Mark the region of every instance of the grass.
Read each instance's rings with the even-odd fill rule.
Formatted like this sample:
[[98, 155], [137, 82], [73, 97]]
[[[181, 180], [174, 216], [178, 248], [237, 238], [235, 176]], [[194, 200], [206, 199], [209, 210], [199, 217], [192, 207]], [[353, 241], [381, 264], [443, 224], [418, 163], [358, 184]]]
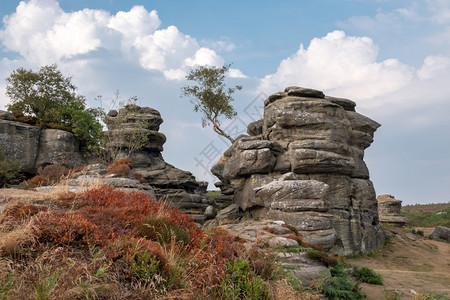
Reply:
[[221, 195], [221, 191], [219, 190], [215, 190], [213, 191], [207, 191], [207, 195], [213, 199], [213, 200], [217, 199], [215, 198]]
[[427, 211], [421, 210], [417, 211], [412, 209], [414, 207], [407, 207], [402, 210], [402, 214], [406, 217], [410, 226], [421, 227], [430, 227], [441, 226], [450, 227], [450, 204], [448, 207], [444, 207], [431, 211]]

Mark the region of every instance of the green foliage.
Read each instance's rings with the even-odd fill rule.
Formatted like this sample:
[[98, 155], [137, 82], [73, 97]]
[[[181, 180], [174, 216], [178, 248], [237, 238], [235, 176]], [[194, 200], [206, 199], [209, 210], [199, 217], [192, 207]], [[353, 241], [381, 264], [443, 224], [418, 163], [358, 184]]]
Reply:
[[22, 178], [23, 180], [23, 176], [21, 173], [20, 162], [16, 160], [11, 159], [5, 156], [2, 150], [0, 148], [0, 187], [2, 187], [6, 185], [7, 184], [15, 184], [19, 183]]
[[227, 264], [227, 274], [221, 283], [218, 295], [215, 295], [221, 299], [250, 299], [254, 300], [265, 299], [270, 299], [268, 287], [264, 281], [259, 276], [255, 276], [248, 261], [242, 258], [239, 258], [230, 263]]
[[386, 299], [389, 300], [398, 300], [402, 298], [404, 294], [402, 291], [398, 290], [383, 290], [383, 294]]
[[371, 269], [367, 267], [356, 267], [354, 268], [354, 272], [353, 274], [356, 279], [362, 282], [378, 285], [383, 285], [383, 283], [382, 276]]
[[224, 136], [232, 142], [235, 140], [220, 128], [220, 122], [218, 118], [222, 115], [229, 119], [234, 118], [237, 114], [230, 102], [234, 101], [232, 94], [237, 90], [241, 90], [242, 86], [237, 85], [232, 88], [227, 88], [224, 81], [225, 79], [225, 74], [229, 69], [231, 65], [225, 65], [221, 67], [210, 67], [200, 66], [190, 71], [190, 72], [186, 77], [187, 80], [196, 82], [196, 84], [182, 87], [182, 97], [191, 97], [191, 102], [194, 106], [194, 111], [196, 112], [200, 111], [203, 115], [202, 120], [202, 124], [204, 127], [212, 124], [214, 131], [220, 135]]
[[207, 195], [213, 199], [214, 201], [215, 199], [215, 198], [221, 195], [221, 191], [219, 190], [215, 190], [217, 191], [207, 191]]
[[422, 227], [430, 227], [441, 226], [450, 227], [450, 206], [446, 208], [429, 212], [415, 212], [407, 210], [402, 211], [402, 214], [407, 218], [409, 226]]
[[133, 258], [130, 265], [130, 275], [140, 280], [145, 281], [150, 279], [158, 273], [160, 261], [158, 260], [156, 256], [152, 255], [146, 251], [144, 251], [136, 254]]
[[9, 111], [14, 112], [18, 119], [30, 123], [35, 123], [40, 126], [67, 130], [72, 131], [80, 142], [80, 147], [82, 151], [91, 151], [99, 146], [99, 138], [102, 134], [102, 125], [96, 120], [100, 115], [99, 109], [86, 109], [86, 99], [82, 96], [76, 94], [76, 88], [71, 81], [71, 77], [65, 77], [58, 69], [56, 64], [41, 67], [38, 72], [21, 68], [13, 71], [7, 79], [6, 95], [10, 98], [11, 102], [7, 107]]
[[422, 300], [449, 300], [450, 298], [444, 293], [425, 293], [419, 298]]
[[424, 232], [425, 231], [420, 230], [420, 229], [416, 231], [415, 229], [412, 229], [412, 233], [415, 234], [419, 235], [423, 237], [425, 235]]
[[[44, 277], [41, 281], [34, 285], [35, 297], [38, 300], [49, 299], [51, 293], [62, 271], [62, 269], [58, 269], [57, 271]], [[38, 264], [38, 269], [39, 267], [40, 271], [44, 271], [42, 266]]]
[[13, 275], [8, 275], [4, 280], [0, 280], [0, 300], [5, 300], [9, 299], [9, 298], [8, 294], [10, 290], [14, 288], [16, 279], [17, 278]]
[[343, 299], [354, 300], [361, 299], [365, 298], [365, 295], [361, 293], [358, 284], [354, 284], [347, 272], [345, 268], [345, 263], [339, 260], [335, 267], [329, 267], [330, 276], [326, 277], [323, 283], [322, 289], [322, 293], [330, 299]]
[[167, 244], [173, 241], [180, 243], [185, 246], [189, 243], [190, 238], [188, 233], [183, 229], [164, 218], [153, 217], [149, 217], [140, 225], [136, 227], [137, 232], [139, 236], [145, 237], [152, 240], [157, 241], [161, 244]]

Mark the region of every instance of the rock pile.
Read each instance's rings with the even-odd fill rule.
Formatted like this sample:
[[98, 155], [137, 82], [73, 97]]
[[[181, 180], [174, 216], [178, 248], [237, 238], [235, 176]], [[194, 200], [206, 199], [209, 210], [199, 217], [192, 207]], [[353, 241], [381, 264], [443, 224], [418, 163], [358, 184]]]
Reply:
[[388, 223], [395, 226], [401, 227], [407, 224], [407, 219], [401, 215], [401, 205], [402, 201], [395, 199], [395, 197], [391, 195], [386, 194], [382, 194], [377, 197], [378, 205], [378, 211], [380, 222], [384, 223]]
[[347, 254], [371, 252], [384, 243], [384, 233], [379, 224], [376, 196], [367, 167], [363, 160], [365, 150], [373, 141], [373, 134], [380, 125], [376, 122], [356, 112], [354, 102], [350, 100], [325, 96], [321, 91], [297, 87], [287, 87], [285, 91], [271, 95], [264, 103], [264, 118], [249, 125], [247, 129], [248, 135], [239, 136], [217, 164], [211, 170], [221, 181], [218, 185], [228, 195], [232, 194], [234, 203], [254, 217], [281, 220], [295, 227], [303, 236], [306, 241], [320, 245], [325, 249], [335, 253]]
[[[165, 200], [170, 204], [179, 208], [197, 211], [203, 215], [204, 210], [212, 203], [212, 200], [206, 196], [207, 182], [197, 182], [191, 172], [181, 170], [165, 162], [161, 154], [166, 138], [164, 134], [159, 132], [159, 128], [163, 120], [159, 112], [152, 108], [133, 105], [128, 105], [118, 111], [110, 111], [106, 122], [108, 126], [108, 130], [107, 134], [114, 137], [112, 142], [110, 143], [111, 151], [120, 151], [119, 156], [126, 156], [130, 151], [130, 147], [133, 147], [133, 141], [129, 141], [137, 136], [144, 137], [145, 143], [141, 150], [131, 151], [130, 158], [134, 166], [134, 171], [140, 173], [154, 189], [158, 200]], [[115, 122], [118, 118], [122, 122]], [[115, 124], [121, 124], [116, 127]]]

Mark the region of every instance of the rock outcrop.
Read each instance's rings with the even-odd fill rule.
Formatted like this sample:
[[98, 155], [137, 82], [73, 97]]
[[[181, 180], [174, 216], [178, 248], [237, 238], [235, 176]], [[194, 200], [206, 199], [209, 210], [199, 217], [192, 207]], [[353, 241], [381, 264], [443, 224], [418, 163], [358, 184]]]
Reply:
[[225, 153], [223, 158], [211, 170], [221, 181], [218, 185], [223, 191], [224, 197], [232, 197], [233, 202], [239, 205], [240, 209], [255, 217], [284, 221], [297, 229], [306, 241], [320, 245], [331, 252], [344, 254], [365, 253], [375, 250], [384, 243], [384, 233], [379, 224], [376, 196], [373, 185], [369, 178], [369, 172], [363, 160], [365, 150], [373, 141], [373, 135], [380, 124], [354, 111], [356, 104], [351, 100], [325, 96], [321, 91], [296, 87], [287, 87], [285, 91], [271, 95], [264, 103], [264, 118], [249, 125], [247, 131], [250, 135], [240, 135]]
[[[128, 105], [119, 111], [110, 111], [106, 122], [111, 135], [118, 138], [110, 146], [112, 151], [119, 151], [119, 157], [128, 155], [134, 166], [135, 172], [139, 172], [153, 188], [158, 199], [166, 201], [170, 204], [179, 208], [198, 211], [200, 220], [205, 210], [212, 202], [210, 198], [206, 196], [208, 182], [197, 182], [191, 172], [181, 170], [164, 161], [161, 153], [166, 139], [165, 135], [159, 132], [160, 125], [163, 121], [159, 112], [152, 108], [133, 105]], [[129, 139], [140, 135], [146, 141], [141, 150], [129, 151], [133, 144]], [[116, 118], [120, 118], [121, 122], [116, 122]], [[120, 127], [114, 125], [120, 123]]]
[[395, 197], [391, 195], [386, 194], [382, 194], [377, 197], [378, 205], [378, 210], [379, 218], [380, 222], [400, 227], [407, 224], [407, 219], [401, 215], [401, 205], [402, 201], [395, 199]]
[[0, 147], [6, 156], [12, 159], [18, 160], [21, 164], [21, 169], [27, 173], [34, 174], [39, 167], [51, 164], [60, 164], [69, 167], [75, 167], [86, 163], [86, 161], [79, 151], [79, 144], [72, 133], [66, 131], [55, 129], [43, 129], [38, 127], [15, 121], [15, 117], [10, 113], [4, 111], [0, 111]]

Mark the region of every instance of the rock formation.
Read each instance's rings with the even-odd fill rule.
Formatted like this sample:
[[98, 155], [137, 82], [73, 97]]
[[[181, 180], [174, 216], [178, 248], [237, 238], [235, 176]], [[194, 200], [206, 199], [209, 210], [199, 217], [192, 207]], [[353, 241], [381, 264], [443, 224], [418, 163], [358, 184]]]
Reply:
[[[110, 111], [106, 122], [110, 132], [106, 133], [114, 137], [114, 141], [110, 145], [112, 151], [120, 151], [123, 157], [128, 153], [132, 144], [129, 139], [138, 135], [145, 138], [146, 142], [142, 149], [137, 151], [132, 151], [129, 157], [134, 165], [134, 170], [142, 175], [153, 188], [158, 199], [167, 201], [174, 206], [184, 209], [196, 210], [203, 215], [204, 210], [213, 202], [210, 198], [206, 196], [207, 182], [197, 182], [191, 172], [181, 170], [165, 162], [162, 156], [163, 146], [166, 140], [165, 135], [159, 132], [160, 125], [163, 121], [159, 112], [152, 108], [133, 105], [128, 105], [119, 111]], [[122, 122], [115, 122], [119, 118]], [[120, 127], [114, 125], [120, 123]]]
[[386, 194], [382, 194], [377, 197], [378, 205], [378, 210], [379, 218], [380, 222], [384, 223], [388, 223], [392, 225], [400, 227], [407, 224], [407, 219], [401, 215], [401, 205], [402, 201], [395, 199], [395, 197], [391, 195]]
[[4, 154], [12, 159], [20, 161], [22, 170], [27, 173], [34, 174], [39, 167], [51, 164], [60, 164], [69, 167], [75, 167], [87, 163], [79, 151], [79, 144], [71, 132], [55, 129], [43, 129], [38, 127], [15, 121], [15, 117], [10, 113], [4, 111], [0, 111], [0, 147]]
[[325, 96], [321, 91], [296, 87], [287, 87], [285, 91], [271, 95], [264, 103], [264, 119], [251, 123], [247, 129], [248, 135], [239, 136], [217, 164], [211, 170], [221, 181], [218, 185], [224, 193], [224, 197], [232, 197], [234, 203], [254, 217], [281, 220], [293, 226], [303, 235], [304, 239], [334, 253], [349, 254], [373, 251], [384, 243], [384, 233], [379, 224], [376, 196], [367, 167], [363, 160], [365, 150], [373, 141], [373, 134], [380, 125], [376, 122], [356, 112], [354, 102], [350, 100]]

